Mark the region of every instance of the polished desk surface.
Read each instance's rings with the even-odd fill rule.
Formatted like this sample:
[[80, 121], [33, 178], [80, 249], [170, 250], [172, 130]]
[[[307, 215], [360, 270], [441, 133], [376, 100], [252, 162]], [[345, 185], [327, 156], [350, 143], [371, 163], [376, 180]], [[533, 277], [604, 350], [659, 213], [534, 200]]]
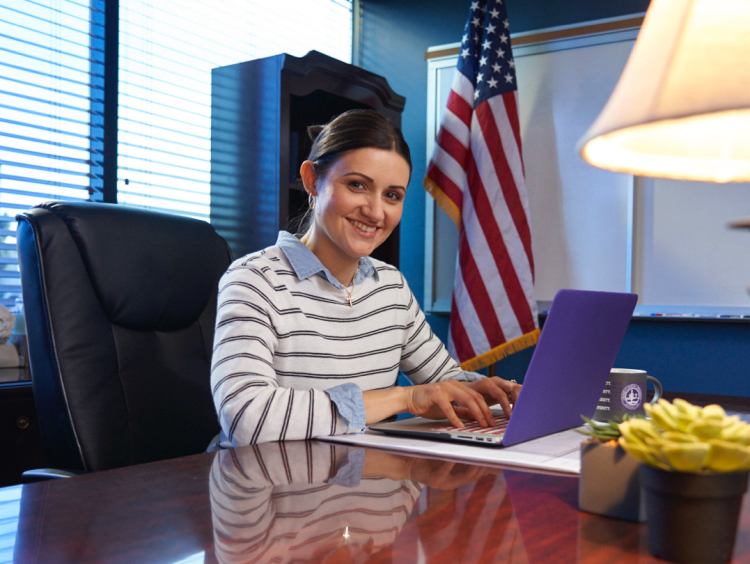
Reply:
[[[312, 441], [268, 444], [194, 456], [65, 479], [0, 489], [0, 500], [20, 497], [17, 526], [12, 518], [0, 514], [0, 538], [6, 538], [6, 561], [15, 563], [120, 562], [124, 563], [347, 562], [399, 563], [434, 562], [592, 563], [613, 562], [640, 563], [659, 562], [648, 554], [646, 525], [614, 520], [577, 511], [578, 478], [448, 462]], [[735, 562], [750, 562], [750, 495], [745, 500], [735, 552]], [[7, 544], [15, 529], [15, 548]]]

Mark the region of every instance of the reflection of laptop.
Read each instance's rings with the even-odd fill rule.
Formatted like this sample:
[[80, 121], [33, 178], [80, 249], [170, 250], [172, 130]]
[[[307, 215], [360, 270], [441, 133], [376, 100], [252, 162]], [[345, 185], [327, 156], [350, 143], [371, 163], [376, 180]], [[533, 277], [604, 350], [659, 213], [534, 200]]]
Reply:
[[485, 445], [508, 446], [581, 425], [581, 415], [592, 416], [599, 400], [635, 307], [637, 299], [636, 294], [628, 294], [571, 290], [560, 290], [554, 299], [524, 379], [522, 388], [509, 421], [498, 421], [498, 428], [489, 430], [467, 423], [467, 427], [457, 429], [445, 420], [435, 421], [418, 417], [394, 422], [371, 425], [370, 429], [390, 434], [445, 440], [467, 441]]

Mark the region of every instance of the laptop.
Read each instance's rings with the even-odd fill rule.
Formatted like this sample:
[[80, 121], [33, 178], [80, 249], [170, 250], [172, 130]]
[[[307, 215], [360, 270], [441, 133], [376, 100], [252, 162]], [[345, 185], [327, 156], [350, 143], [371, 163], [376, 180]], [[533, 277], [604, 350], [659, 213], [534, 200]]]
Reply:
[[509, 418], [497, 412], [495, 428], [483, 428], [472, 422], [467, 422], [466, 427], [456, 428], [446, 420], [432, 420], [419, 417], [371, 425], [369, 429], [389, 434], [439, 440], [458, 441], [488, 446], [509, 446], [579, 426], [582, 422], [581, 415], [589, 417], [593, 415], [633, 313], [637, 300], [636, 294], [570, 290], [562, 289], [554, 298], [524, 379], [522, 388]]

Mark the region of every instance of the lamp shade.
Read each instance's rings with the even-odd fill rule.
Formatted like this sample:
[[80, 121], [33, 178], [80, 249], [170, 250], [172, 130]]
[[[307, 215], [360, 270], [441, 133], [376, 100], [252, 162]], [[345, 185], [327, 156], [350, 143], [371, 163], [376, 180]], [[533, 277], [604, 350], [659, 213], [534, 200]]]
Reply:
[[600, 168], [646, 176], [719, 182], [750, 182], [750, 0], [652, 0], [630, 57], [620, 79], [604, 109], [579, 143], [578, 149], [584, 160]]

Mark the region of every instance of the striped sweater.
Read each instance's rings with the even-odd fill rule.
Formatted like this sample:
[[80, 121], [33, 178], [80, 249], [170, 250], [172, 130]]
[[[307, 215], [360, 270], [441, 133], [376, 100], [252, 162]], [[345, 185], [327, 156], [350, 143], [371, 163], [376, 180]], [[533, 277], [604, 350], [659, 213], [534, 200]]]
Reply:
[[355, 384], [361, 405], [361, 391], [389, 388], [395, 385], [400, 369], [415, 385], [464, 376], [439, 339], [433, 334], [403, 276], [396, 268], [370, 258], [377, 272], [354, 285], [351, 308], [344, 288], [337, 288], [323, 276], [309, 276], [301, 280], [278, 244], [235, 261], [220, 280], [211, 380], [214, 400], [222, 430], [220, 446], [234, 446], [271, 441], [304, 439], [361, 431], [360, 426], [352, 427], [325, 390], [340, 389], [342, 384]]

